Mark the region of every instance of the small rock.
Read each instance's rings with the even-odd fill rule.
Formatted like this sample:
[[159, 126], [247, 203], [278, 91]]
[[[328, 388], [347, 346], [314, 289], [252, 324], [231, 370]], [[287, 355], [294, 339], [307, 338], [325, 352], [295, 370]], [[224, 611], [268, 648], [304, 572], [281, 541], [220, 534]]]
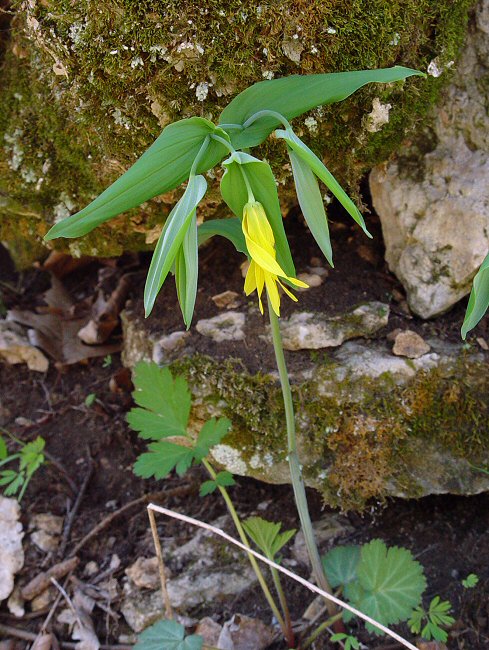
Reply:
[[252, 618], [239, 614], [235, 614], [229, 621], [224, 624], [217, 645], [223, 650], [255, 650], [263, 650], [269, 646], [275, 638], [275, 630], [271, 627], [264, 624], [261, 620]]
[[184, 331], [176, 331], [155, 341], [152, 354], [152, 360], [158, 364], [165, 363], [167, 355], [167, 353], [176, 351], [184, 346], [187, 338], [190, 336], [190, 332]]
[[285, 350], [315, 349], [340, 346], [346, 340], [362, 336], [366, 337], [372, 335], [387, 324], [389, 315], [389, 308], [387, 304], [374, 301], [360, 305], [352, 311], [338, 316], [328, 317], [322, 313], [296, 312], [290, 318], [281, 320], [281, 328]]
[[481, 337], [477, 337], [476, 340], [479, 345], [483, 350], [487, 351], [489, 350], [489, 346], [485, 339]]
[[297, 278], [308, 285], [309, 287], [301, 289], [297, 288], [296, 291], [307, 291], [308, 288], [314, 288], [320, 286], [324, 280], [319, 273], [301, 273], [297, 275]]
[[158, 562], [157, 557], [147, 558], [142, 558], [142, 557], [135, 560], [137, 561], [124, 571], [136, 587], [154, 590], [158, 589], [160, 585]]
[[22, 546], [22, 540], [23, 536], [22, 525], [19, 521], [20, 512], [20, 508], [16, 499], [0, 496], [0, 602], [9, 597], [13, 590], [14, 586], [14, 576], [23, 567], [24, 561], [24, 554]]
[[216, 342], [243, 340], [245, 336], [243, 328], [245, 324], [245, 315], [240, 312], [230, 311], [208, 319], [199, 320], [196, 326], [196, 330], [202, 335], [212, 338]]
[[217, 647], [218, 645], [220, 634], [222, 630], [222, 626], [209, 617], [204, 617], [198, 624], [195, 630], [195, 634], [202, 636], [204, 645]]
[[402, 356], [414, 359], [417, 359], [430, 351], [430, 346], [426, 343], [422, 337], [415, 332], [410, 330], [404, 330], [396, 335], [392, 352], [397, 356]]
[[317, 275], [324, 279], [329, 276], [329, 270], [319, 265], [313, 266], [312, 265], [308, 267], [308, 269], [309, 273]]
[[7, 603], [7, 607], [11, 614], [17, 618], [22, 618], [25, 613], [24, 603], [26, 603], [22, 597], [20, 587], [16, 586], [8, 599]]
[[[349, 523], [346, 518], [334, 513], [329, 513], [313, 524], [314, 533], [318, 545], [324, 544], [325, 542], [337, 539], [353, 532], [353, 528]], [[302, 531], [299, 531], [294, 538], [294, 543], [292, 549], [292, 554], [296, 560], [304, 564], [308, 564], [309, 560], [304, 538]]]
[[314, 256], [315, 257], [311, 257], [310, 262], [311, 267], [321, 267], [322, 263], [322, 262], [321, 258]]
[[5, 320], [0, 320], [0, 359], [11, 365], [22, 363], [26, 363], [29, 369], [38, 372], [47, 372], [49, 365], [48, 360], [44, 354], [30, 343], [21, 326], [11, 321]]
[[58, 592], [55, 586], [50, 586], [30, 601], [30, 606], [32, 611], [39, 611], [44, 609], [50, 605], [55, 599]]
[[438, 641], [418, 641], [417, 646], [419, 650], [447, 650], [447, 646], [443, 643]]
[[64, 521], [63, 517], [56, 516], [49, 513], [41, 513], [33, 516], [29, 524], [29, 529], [34, 531], [31, 535], [31, 540], [38, 548], [47, 553], [56, 551], [59, 543]]
[[216, 295], [212, 297], [212, 300], [218, 308], [223, 309], [236, 309], [239, 305], [239, 293], [229, 290], [222, 293]]
[[98, 573], [99, 569], [99, 565], [94, 561], [91, 561], [86, 564], [83, 571], [83, 574], [89, 577], [94, 575]]

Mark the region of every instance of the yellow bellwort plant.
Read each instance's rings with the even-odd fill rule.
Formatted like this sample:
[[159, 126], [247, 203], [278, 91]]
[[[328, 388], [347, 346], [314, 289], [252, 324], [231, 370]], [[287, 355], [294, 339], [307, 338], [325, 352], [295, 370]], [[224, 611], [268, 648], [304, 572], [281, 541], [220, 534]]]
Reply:
[[[197, 289], [198, 265], [198, 247], [216, 234], [225, 237], [251, 260], [244, 284], [246, 296], [257, 290], [260, 310], [263, 314], [262, 293], [266, 289], [271, 333], [283, 396], [287, 439], [287, 456], [295, 500], [312, 568], [317, 584], [325, 591], [331, 593], [318, 550], [310, 518], [296, 439], [294, 406], [279, 325], [280, 305], [279, 286], [291, 299], [297, 300], [283, 283], [306, 288], [307, 284], [297, 279], [280, 208], [276, 182], [269, 164], [250, 155], [249, 150], [263, 143], [272, 132], [283, 141], [290, 159], [299, 205], [311, 233], [328, 262], [333, 264], [327, 217], [319, 181], [325, 185], [356, 223], [370, 236], [359, 210], [318, 156], [295, 135], [289, 121], [314, 108], [343, 100], [367, 83], [382, 83], [384, 88], [413, 76], [426, 76], [415, 70], [397, 66], [387, 69], [308, 75], [296, 75], [257, 83], [237, 95], [222, 112], [217, 125], [202, 117], [191, 117], [168, 125], [147, 151], [118, 179], [91, 203], [79, 212], [52, 226], [45, 239], [80, 237], [106, 221], [156, 196], [169, 192], [188, 180], [185, 192], [168, 216], [149, 269], [144, 295], [146, 317], [151, 313], [160, 290], [169, 273], [175, 272], [178, 297], [187, 328], [191, 326]], [[235, 217], [206, 221], [197, 227], [196, 211], [206, 192], [207, 184], [204, 174], [221, 162], [224, 169], [220, 185], [221, 195]], [[475, 287], [476, 293], [468, 308], [472, 315], [465, 329], [472, 327], [488, 306], [486, 291], [489, 281], [485, 278]], [[331, 622], [341, 617], [332, 601], [327, 602]], [[160, 440], [153, 444], [163, 448], [168, 441]]]
[[291, 299], [297, 302], [296, 298], [279, 279], [279, 276], [297, 287], [308, 288], [307, 284], [296, 278], [288, 276], [276, 260], [275, 238], [262, 204], [257, 201], [250, 201], [244, 206], [242, 228], [248, 251], [251, 257], [251, 261], [245, 279], [244, 289], [247, 296], [257, 289], [260, 312], [264, 313], [261, 296], [265, 286], [273, 311], [280, 317], [280, 296], [277, 283]]

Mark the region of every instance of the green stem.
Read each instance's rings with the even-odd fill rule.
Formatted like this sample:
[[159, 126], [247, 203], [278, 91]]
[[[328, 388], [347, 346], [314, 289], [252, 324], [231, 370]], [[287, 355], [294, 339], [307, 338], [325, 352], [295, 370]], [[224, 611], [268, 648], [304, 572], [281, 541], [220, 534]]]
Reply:
[[[269, 605], [284, 634], [285, 638], [289, 641], [288, 629], [280, 612], [266, 583], [265, 579], [255, 558], [252, 554], [248, 554], [248, 557], [262, 590]], [[217, 485], [225, 502], [242, 542], [247, 548], [251, 548], [249, 542], [228, 492], [224, 487]], [[213, 480], [216, 481], [216, 473], [210, 463], [206, 459], [202, 459], [202, 463]]]
[[287, 129], [291, 129], [291, 125], [284, 116], [277, 112], [272, 110], [264, 109], [266, 110], [261, 110], [254, 114], [243, 123], [243, 129], [247, 128], [257, 120], [263, 117], [273, 117], [279, 122]]
[[248, 194], [248, 202], [254, 202], [255, 200], [251, 185], [243, 165], [239, 166]]
[[[328, 593], [332, 594], [332, 590], [325, 576], [318, 550], [310, 517], [300, 463], [297, 452], [297, 447], [294, 410], [291, 389], [287, 370], [278, 318], [271, 305], [267, 294], [269, 316], [276, 361], [279, 374], [285, 411], [287, 432], [288, 458], [289, 466], [294, 495], [308, 554], [316, 581], [319, 587]], [[331, 617], [337, 613], [336, 607], [330, 600], [326, 604], [328, 612]]]
[[220, 143], [227, 148], [230, 153], [236, 153], [236, 149], [232, 146], [232, 144], [225, 139], [220, 136], [219, 136], [214, 133], [212, 133], [210, 137], [214, 140]]
[[315, 629], [313, 633], [303, 642], [301, 646], [304, 650], [310, 646], [326, 629], [332, 625], [337, 621], [341, 619], [342, 615], [341, 612], [334, 615], [329, 618]]
[[210, 140], [210, 136], [206, 136], [206, 137], [196, 156], [194, 160], [190, 171], [189, 178], [191, 178], [195, 176], [198, 164], [200, 163], [208, 148]]
[[[286, 598], [283, 590], [278, 571], [274, 567], [270, 567], [271, 574], [283, 614], [286, 625], [287, 625], [288, 633], [287, 639], [289, 639], [288, 643], [291, 648], [294, 644], [294, 634], [292, 628], [292, 622]], [[276, 561], [274, 557], [270, 558], [272, 561]]]

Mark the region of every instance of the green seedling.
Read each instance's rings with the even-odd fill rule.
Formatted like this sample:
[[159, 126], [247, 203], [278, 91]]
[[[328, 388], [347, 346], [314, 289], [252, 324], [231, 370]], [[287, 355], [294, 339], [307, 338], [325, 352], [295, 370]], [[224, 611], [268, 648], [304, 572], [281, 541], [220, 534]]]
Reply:
[[479, 581], [479, 577], [477, 574], [471, 573], [466, 577], [466, 578], [462, 580], [462, 585], [465, 589], [469, 589], [473, 588], [477, 585]]
[[102, 365], [103, 368], [110, 368], [113, 362], [112, 355], [109, 354], [104, 357]]
[[448, 635], [444, 627], [450, 627], [456, 620], [449, 614], [452, 605], [447, 601], [441, 601], [440, 597], [436, 596], [432, 600], [427, 611], [422, 606], [418, 606], [413, 612], [408, 622], [409, 627], [414, 634], [420, 634], [422, 638], [429, 641], [432, 639], [446, 643]]
[[202, 650], [203, 646], [203, 638], [198, 635], [192, 635], [186, 636], [184, 626], [173, 620], [162, 620], [152, 625], [139, 635], [137, 643], [134, 646], [134, 650]]
[[21, 501], [32, 477], [45, 461], [45, 458], [43, 453], [45, 442], [42, 437], [38, 437], [33, 441], [25, 444], [16, 438], [14, 438], [15, 442], [21, 445], [20, 451], [14, 454], [9, 453], [5, 440], [0, 436], [0, 467], [3, 467], [17, 460], [18, 464], [17, 469], [6, 469], [0, 470], [0, 486], [3, 487], [3, 492], [5, 496], [16, 496], [19, 502]]
[[96, 395], [95, 393], [91, 393], [87, 395], [84, 401], [84, 405], [88, 408], [90, 408], [94, 403], [96, 399]]

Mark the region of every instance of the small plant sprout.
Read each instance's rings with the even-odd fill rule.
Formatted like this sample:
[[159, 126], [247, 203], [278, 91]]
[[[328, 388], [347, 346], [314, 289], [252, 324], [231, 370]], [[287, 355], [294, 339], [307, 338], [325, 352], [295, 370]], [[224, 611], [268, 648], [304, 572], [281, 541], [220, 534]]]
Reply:
[[96, 395], [95, 393], [91, 393], [87, 395], [84, 401], [84, 405], [88, 408], [90, 408], [94, 403], [96, 399]]
[[109, 354], [104, 357], [102, 365], [103, 368], [110, 368], [113, 362], [112, 355]]
[[456, 621], [453, 617], [449, 615], [451, 608], [450, 602], [440, 600], [439, 596], [435, 596], [432, 600], [427, 611], [422, 606], [418, 606], [413, 612], [408, 622], [409, 627], [414, 634], [420, 634], [422, 638], [429, 641], [433, 639], [437, 641], [446, 642], [448, 637], [445, 627], [450, 627]]
[[0, 469], [0, 487], [3, 487], [3, 492], [5, 496], [16, 496], [19, 502], [20, 502], [34, 473], [44, 464], [45, 458], [43, 453], [45, 442], [42, 437], [38, 437], [33, 441], [28, 443], [24, 443], [8, 432], [4, 432], [16, 443], [20, 445], [20, 451], [15, 453], [9, 453], [6, 443], [4, 438], [0, 437], [0, 468], [1, 468], [17, 460], [18, 464], [17, 469]]
[[466, 578], [462, 580], [462, 585], [465, 589], [469, 589], [473, 588], [477, 585], [479, 581], [479, 577], [477, 574], [471, 573], [470, 573]]

